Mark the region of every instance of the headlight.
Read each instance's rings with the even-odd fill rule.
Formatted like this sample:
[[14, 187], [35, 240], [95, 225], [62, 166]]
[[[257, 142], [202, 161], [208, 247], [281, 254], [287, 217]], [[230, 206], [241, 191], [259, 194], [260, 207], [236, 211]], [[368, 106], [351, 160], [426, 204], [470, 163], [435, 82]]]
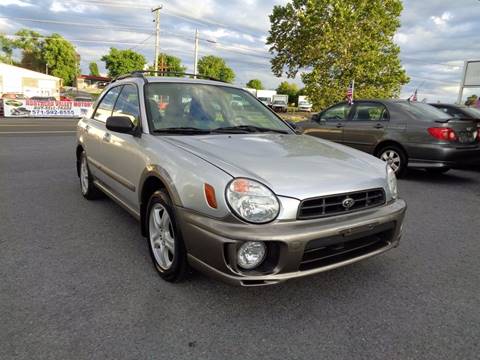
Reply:
[[398, 192], [397, 181], [395, 173], [393, 169], [387, 163], [387, 178], [389, 189], [393, 199], [397, 199], [398, 197]]
[[280, 208], [279, 201], [272, 191], [262, 184], [252, 180], [241, 178], [233, 180], [227, 187], [226, 192], [226, 196], [227, 202], [235, 214], [242, 219], [248, 222], [259, 224], [271, 222], [278, 216]]
[[262, 263], [265, 257], [266, 253], [266, 247], [263, 242], [253, 241], [248, 241], [243, 244], [239, 249], [237, 253], [237, 262], [240, 267], [247, 270], [253, 269]]

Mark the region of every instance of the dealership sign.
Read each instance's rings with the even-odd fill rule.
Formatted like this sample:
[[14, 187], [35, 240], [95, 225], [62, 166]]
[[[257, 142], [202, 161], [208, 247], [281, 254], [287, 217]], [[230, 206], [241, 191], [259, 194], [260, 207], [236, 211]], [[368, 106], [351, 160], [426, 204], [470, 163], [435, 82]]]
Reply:
[[11, 99], [7, 100], [4, 100], [4, 115], [7, 117], [80, 117], [86, 115], [93, 103], [92, 102], [78, 101], [54, 101], [32, 100], [24, 100]]
[[459, 93], [457, 102], [460, 103], [462, 102], [463, 92], [465, 88], [480, 88], [480, 60], [467, 60], [464, 64], [463, 72], [461, 80]]

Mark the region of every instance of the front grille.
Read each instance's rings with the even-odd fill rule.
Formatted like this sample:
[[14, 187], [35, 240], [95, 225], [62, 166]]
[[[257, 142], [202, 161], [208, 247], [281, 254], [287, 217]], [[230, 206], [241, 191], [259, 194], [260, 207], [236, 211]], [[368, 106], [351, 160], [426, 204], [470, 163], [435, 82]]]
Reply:
[[390, 230], [385, 232], [356, 239], [345, 242], [340, 242], [320, 247], [315, 247], [307, 246], [300, 264], [299, 270], [302, 271], [328, 266], [333, 264], [349, 260], [375, 251], [383, 248], [389, 245], [389, 240], [392, 234], [392, 230]]
[[[302, 201], [299, 207], [297, 218], [301, 220], [304, 219], [310, 219], [349, 213], [357, 211], [382, 205], [386, 202], [384, 189], [373, 189], [371, 190], [361, 191], [350, 193], [340, 194], [308, 199]], [[346, 199], [350, 204], [345, 203]]]

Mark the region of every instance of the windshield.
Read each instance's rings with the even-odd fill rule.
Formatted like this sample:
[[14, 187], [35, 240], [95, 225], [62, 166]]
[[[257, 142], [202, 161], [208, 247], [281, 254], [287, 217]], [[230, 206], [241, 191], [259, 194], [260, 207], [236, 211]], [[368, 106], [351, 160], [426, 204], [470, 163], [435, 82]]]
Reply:
[[434, 120], [447, 120], [453, 117], [436, 108], [430, 105], [424, 103], [412, 102], [399, 102], [396, 104], [419, 119]]
[[260, 131], [265, 129], [279, 132], [292, 133], [291, 129], [262, 104], [252, 95], [246, 91], [235, 88], [202, 84], [180, 83], [151, 83], [146, 85], [146, 94], [149, 119], [153, 132], [161, 132], [165, 130], [179, 129], [200, 130], [204, 131], [221, 129], [242, 127], [242, 131]]

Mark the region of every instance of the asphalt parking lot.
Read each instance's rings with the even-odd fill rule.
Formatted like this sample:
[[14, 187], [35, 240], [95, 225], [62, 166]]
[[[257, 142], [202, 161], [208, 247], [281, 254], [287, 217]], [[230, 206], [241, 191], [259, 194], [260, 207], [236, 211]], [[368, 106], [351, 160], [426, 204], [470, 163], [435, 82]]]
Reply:
[[255, 288], [236, 288], [194, 273], [187, 282], [175, 285], [163, 282], [155, 273], [149, 257], [146, 241], [141, 237], [137, 222], [108, 198], [89, 203], [81, 197], [75, 170], [73, 123], [69, 126], [34, 129], [0, 128], [0, 359], [393, 359], [478, 359], [480, 346], [480, 171], [452, 171], [445, 175], [432, 176], [420, 171], [412, 172], [399, 183], [401, 195], [409, 204], [405, 226], [406, 232], [400, 247], [378, 257], [337, 270], [271, 287]]

